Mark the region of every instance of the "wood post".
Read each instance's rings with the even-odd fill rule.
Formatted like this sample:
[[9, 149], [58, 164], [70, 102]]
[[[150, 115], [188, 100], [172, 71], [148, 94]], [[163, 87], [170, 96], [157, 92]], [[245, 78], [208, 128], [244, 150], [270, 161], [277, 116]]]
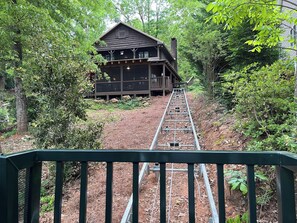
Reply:
[[148, 83], [149, 93], [149, 97], [151, 97], [151, 66], [152, 65], [148, 64]]
[[94, 99], [96, 100], [97, 99], [96, 94], [97, 93], [96, 89], [96, 85], [97, 79], [96, 74], [95, 76], [94, 80], [95, 78], [94, 83]]
[[163, 64], [163, 69], [162, 78], [162, 82], [163, 96], [165, 96], [165, 64]]
[[172, 72], [170, 72], [170, 80], [169, 78], [170, 84], [170, 89], [168, 90], [172, 91], [173, 89], [173, 83]]
[[124, 70], [123, 66], [124, 65], [120, 66], [120, 73], [121, 87], [121, 98], [122, 100], [123, 92], [123, 68]]
[[157, 49], [157, 56], [160, 60], [161, 59], [160, 54], [160, 48], [158, 44]]

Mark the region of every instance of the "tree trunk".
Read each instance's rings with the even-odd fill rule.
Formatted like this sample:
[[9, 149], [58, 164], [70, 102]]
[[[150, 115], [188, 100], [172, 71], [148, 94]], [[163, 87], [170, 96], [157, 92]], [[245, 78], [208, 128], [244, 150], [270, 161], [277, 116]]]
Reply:
[[5, 89], [5, 76], [0, 76], [0, 91]]
[[27, 103], [26, 96], [23, 89], [21, 77], [16, 77], [14, 78], [15, 84], [15, 89], [16, 105], [16, 109], [17, 127], [17, 132], [21, 134], [26, 132], [28, 131], [28, 127], [27, 108]]
[[[23, 88], [22, 81], [17, 71], [16, 70], [14, 79], [15, 83], [15, 87], [16, 107], [17, 131], [20, 134], [24, 133], [28, 131], [28, 127], [27, 106], [27, 102], [25, 93]], [[16, 69], [21, 67], [22, 63], [23, 56], [22, 53], [22, 44], [20, 39], [21, 35], [21, 31], [18, 27], [14, 27], [15, 33], [16, 34], [14, 46], [13, 47], [16, 53], [17, 57], [17, 59], [15, 63], [15, 71]], [[13, 4], [17, 4], [17, 0], [13, 0]]]
[[295, 78], [295, 83], [294, 98], [295, 102], [297, 103], [297, 63], [295, 60], [295, 74], [294, 72]]

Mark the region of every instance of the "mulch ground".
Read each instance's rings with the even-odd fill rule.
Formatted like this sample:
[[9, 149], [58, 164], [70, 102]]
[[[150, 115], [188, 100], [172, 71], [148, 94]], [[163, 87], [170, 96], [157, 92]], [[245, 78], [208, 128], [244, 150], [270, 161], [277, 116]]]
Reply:
[[[152, 141], [167, 103], [169, 96], [164, 97], [153, 97], [150, 101], [150, 106], [143, 108], [128, 111], [120, 110], [116, 110], [111, 112], [98, 110], [92, 119], [104, 119], [109, 120], [105, 123], [102, 140], [104, 149], [119, 149], [123, 150], [140, 149], [148, 149]], [[188, 97], [190, 106], [202, 149], [207, 150], [237, 150], [241, 151], [244, 147], [246, 142], [241, 135], [233, 130], [234, 123], [234, 119], [231, 115], [226, 115], [218, 104], [207, 101], [204, 97], [195, 98], [194, 96], [189, 94]], [[87, 222], [105, 222], [105, 195], [106, 167], [104, 163], [90, 164], [88, 175], [88, 189]], [[113, 192], [113, 222], [120, 222], [121, 218], [123, 214], [132, 191], [132, 164], [114, 163]], [[159, 222], [158, 202], [158, 178], [152, 172], [146, 176], [140, 191], [140, 222]], [[181, 173], [175, 173], [172, 177], [169, 172], [167, 175], [167, 189], [172, 183], [172, 203], [170, 204], [172, 208], [170, 215], [171, 222], [188, 222], [187, 217], [187, 178], [185, 174]], [[78, 179], [69, 183], [64, 187], [62, 211], [62, 222], [78, 222], [79, 198], [80, 180]], [[208, 222], [210, 216], [207, 197], [205, 191], [202, 178], [198, 176], [196, 183], [195, 194], [196, 198], [196, 214], [197, 222]], [[227, 217], [233, 217], [246, 211], [247, 205], [246, 200], [235, 192], [231, 192], [227, 184], [226, 187], [226, 213]], [[32, 148], [32, 140], [26, 136], [14, 136], [0, 142], [4, 152], [11, 152], [24, 150]], [[217, 198], [216, 177], [216, 167], [213, 165], [207, 165], [207, 169], [209, 176], [215, 199]], [[40, 222], [53, 222], [53, 212], [48, 212], [41, 216]], [[264, 220], [260, 222], [275, 222], [274, 221]], [[271, 210], [271, 216], [276, 214]]]

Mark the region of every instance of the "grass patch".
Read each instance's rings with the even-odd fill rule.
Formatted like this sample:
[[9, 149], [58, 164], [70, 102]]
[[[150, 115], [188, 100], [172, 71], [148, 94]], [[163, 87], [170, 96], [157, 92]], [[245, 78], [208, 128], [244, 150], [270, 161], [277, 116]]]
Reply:
[[136, 98], [129, 98], [124, 100], [120, 100], [114, 99], [108, 101], [102, 100], [95, 100], [87, 99], [87, 102], [89, 106], [88, 110], [106, 110], [111, 112], [115, 110], [132, 110], [137, 108], [146, 107], [149, 105], [148, 101], [150, 100], [147, 98], [138, 97]]
[[17, 130], [16, 129], [12, 129], [11, 131], [6, 132], [1, 135], [1, 138], [5, 139], [10, 137], [16, 134], [17, 132]]
[[192, 84], [188, 86], [188, 89], [189, 91], [194, 93], [198, 95], [203, 93], [205, 92], [203, 87], [199, 80], [197, 79], [196, 78]]

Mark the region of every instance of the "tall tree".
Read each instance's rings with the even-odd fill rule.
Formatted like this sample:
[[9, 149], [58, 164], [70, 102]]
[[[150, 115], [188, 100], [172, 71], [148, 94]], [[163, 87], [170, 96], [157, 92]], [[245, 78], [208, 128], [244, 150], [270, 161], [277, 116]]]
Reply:
[[106, 9], [111, 7], [110, 1], [98, 0], [94, 1], [88, 0], [87, 1], [53, 0], [44, 1], [40, 0], [13, 0], [11, 1], [1, 1], [0, 6], [1, 10], [0, 15], [0, 37], [1, 41], [0, 46], [0, 62], [4, 67], [12, 72], [14, 76], [15, 84], [17, 119], [17, 129], [19, 133], [26, 132], [28, 127], [26, 93], [27, 89], [23, 88], [23, 80], [27, 79], [34, 74], [31, 68], [39, 58], [37, 52], [46, 45], [50, 47], [55, 40], [57, 44], [71, 46], [71, 50], [78, 52], [82, 55], [85, 55], [92, 51], [92, 44], [104, 28], [104, 19], [107, 13]]
[[[180, 0], [170, 2], [173, 7], [173, 13], [172, 17], [178, 25], [173, 32], [176, 33], [179, 40], [179, 53], [183, 56], [179, 57], [182, 58], [181, 71], [182, 75], [188, 76], [187, 70], [193, 72], [189, 76], [194, 76], [193, 68], [196, 68], [196, 78], [200, 80], [201, 83], [210, 96], [214, 96], [214, 83], [219, 80], [218, 71], [222, 72], [221, 67], [225, 66], [225, 58], [227, 54], [227, 32], [223, 31], [221, 25], [217, 25], [205, 22], [209, 15], [205, 9], [207, 1], [197, 1], [193, 0], [187, 1]], [[183, 66], [189, 64], [192, 66]]]
[[[296, 43], [296, 36], [284, 36], [284, 25], [295, 33], [297, 31], [293, 28], [297, 26], [297, 4], [291, 0], [283, 0], [281, 5], [277, 0], [239, 0], [235, 1], [231, 0], [216, 0], [208, 5], [207, 10], [213, 12], [212, 20], [217, 23], [224, 23], [226, 29], [231, 29], [238, 26], [247, 21], [253, 25], [253, 30], [257, 31], [257, 32], [253, 39], [248, 40], [247, 43], [254, 46], [253, 51], [261, 51], [263, 46], [270, 47], [277, 46], [282, 41], [286, 40], [293, 43]], [[295, 97], [297, 97], [297, 68], [295, 74]], [[292, 44], [292, 47], [288, 48], [297, 53], [296, 44]]]
[[159, 37], [160, 33], [162, 33], [163, 28], [165, 21], [165, 19], [169, 5], [167, 0], [112, 0], [115, 8], [119, 15], [120, 19], [121, 19], [139, 29], [147, 33], [156, 37]]

